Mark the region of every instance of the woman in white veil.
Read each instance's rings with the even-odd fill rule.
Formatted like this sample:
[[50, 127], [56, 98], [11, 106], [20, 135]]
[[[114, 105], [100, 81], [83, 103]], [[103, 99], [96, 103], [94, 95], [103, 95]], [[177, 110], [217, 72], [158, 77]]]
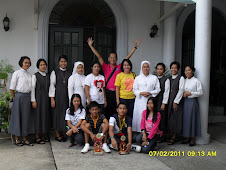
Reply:
[[82, 104], [85, 109], [86, 105], [86, 97], [84, 89], [85, 85], [85, 78], [86, 76], [84, 74], [84, 63], [80, 61], [76, 62], [74, 64], [73, 72], [68, 81], [68, 90], [69, 102], [70, 104], [71, 96], [76, 93], [80, 95], [82, 100]]
[[140, 126], [142, 114], [145, 109], [146, 111], [147, 101], [149, 97], [156, 97], [160, 91], [160, 86], [158, 78], [150, 73], [150, 65], [151, 65], [149, 61], [142, 61], [141, 64], [140, 74], [135, 79], [133, 87], [133, 92], [135, 95], [136, 96], [135, 101], [133, 115], [132, 130], [136, 132], [141, 132]]

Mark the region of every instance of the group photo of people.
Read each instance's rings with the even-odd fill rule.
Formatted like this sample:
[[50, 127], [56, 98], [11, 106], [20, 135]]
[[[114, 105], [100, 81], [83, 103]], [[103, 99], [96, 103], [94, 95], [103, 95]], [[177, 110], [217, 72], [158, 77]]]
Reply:
[[[158, 144], [165, 142], [169, 145], [173, 145], [177, 142], [191, 147], [195, 146], [195, 138], [201, 136], [201, 124], [198, 98], [203, 94], [201, 82], [195, 77], [195, 69], [191, 64], [182, 69], [178, 61], [172, 61], [170, 65], [168, 66], [161, 62], [153, 66], [151, 61], [143, 61], [139, 63], [140, 67], [140, 73], [133, 73], [133, 64], [130, 59], [136, 50], [138, 50], [141, 43], [140, 39], [135, 40], [133, 48], [120, 64], [117, 64], [118, 57], [115, 52], [111, 52], [108, 57], [109, 64], [105, 63], [102, 56], [93, 46], [94, 41], [91, 36], [87, 41], [88, 45], [96, 58], [92, 65], [90, 74], [85, 75], [86, 64], [81, 61], [75, 61], [73, 70], [67, 69], [68, 61], [68, 56], [64, 55], [59, 56], [58, 61], [59, 66], [50, 73], [47, 73], [48, 64], [47, 61], [41, 58], [34, 64], [38, 70], [33, 76], [28, 71], [33, 64], [28, 56], [22, 56], [19, 61], [20, 69], [13, 73], [10, 85], [10, 92], [13, 99], [13, 103], [9, 127], [9, 131], [15, 138], [14, 145], [21, 146], [32, 146], [35, 144], [44, 144], [50, 141], [49, 132], [54, 130], [55, 140], [59, 142], [67, 142], [64, 147], [81, 147], [81, 153], [87, 153], [90, 149], [97, 139], [96, 135], [100, 134], [103, 145], [102, 148], [104, 152], [109, 153], [113, 150], [119, 150], [120, 141], [121, 136], [125, 136], [126, 150], [126, 154], [131, 151], [146, 153], [158, 149]], [[150, 72], [153, 67], [155, 70], [155, 75]], [[34, 135], [34, 139], [28, 138], [28, 135]], [[168, 67], [170, 74], [165, 74]], [[181, 75], [181, 68], [184, 73], [185, 77]], [[104, 75], [99, 74], [102, 70]]]

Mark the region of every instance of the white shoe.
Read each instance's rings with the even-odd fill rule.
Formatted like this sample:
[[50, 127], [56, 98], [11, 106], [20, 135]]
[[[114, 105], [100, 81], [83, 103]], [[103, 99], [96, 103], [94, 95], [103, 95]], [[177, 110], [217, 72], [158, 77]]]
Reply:
[[107, 143], [104, 143], [102, 149], [105, 151], [103, 152], [110, 153], [111, 151], [108, 146]]
[[89, 143], [86, 143], [82, 150], [81, 149], [81, 153], [86, 153], [90, 150], [90, 146]]
[[138, 152], [141, 152], [141, 146], [132, 144], [131, 146], [131, 150]]

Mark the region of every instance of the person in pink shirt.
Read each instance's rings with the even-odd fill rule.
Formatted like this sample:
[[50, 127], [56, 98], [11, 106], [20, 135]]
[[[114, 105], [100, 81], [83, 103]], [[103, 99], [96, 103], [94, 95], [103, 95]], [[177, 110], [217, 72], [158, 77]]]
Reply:
[[[105, 83], [107, 102], [107, 106], [105, 109], [105, 115], [107, 119], [111, 118], [109, 117], [116, 113], [116, 97], [115, 92], [116, 88], [115, 83], [116, 76], [121, 72], [121, 62], [118, 66], [117, 63], [117, 55], [114, 51], [110, 53], [108, 58], [109, 64], [106, 64], [101, 56], [98, 52], [93, 46], [93, 43], [94, 41], [91, 36], [87, 41], [89, 46], [92, 51], [97, 57], [104, 73], [105, 79], [106, 85]], [[140, 38], [139, 40], [138, 38], [134, 43], [134, 47], [130, 52], [126, 58], [127, 59], [129, 59], [133, 54], [141, 42]]]
[[142, 145], [142, 149], [141, 152], [146, 153], [150, 153], [148, 152], [154, 150], [155, 146], [157, 146], [158, 136], [161, 135], [162, 135], [162, 133], [159, 129], [160, 119], [161, 121], [161, 116], [160, 112], [157, 112], [157, 109], [156, 100], [154, 97], [150, 97], [147, 102], [147, 110], [144, 110], [142, 114], [141, 125], [140, 123], [141, 132], [136, 138], [136, 142], [141, 144]]

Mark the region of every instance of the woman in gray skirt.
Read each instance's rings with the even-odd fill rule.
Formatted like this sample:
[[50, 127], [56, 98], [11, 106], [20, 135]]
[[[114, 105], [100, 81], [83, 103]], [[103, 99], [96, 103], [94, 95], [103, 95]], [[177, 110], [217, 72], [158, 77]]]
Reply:
[[189, 143], [189, 146], [194, 146], [195, 144], [195, 137], [200, 137], [201, 135], [201, 126], [200, 119], [199, 104], [197, 98], [203, 94], [202, 87], [200, 81], [196, 78], [194, 76], [195, 68], [192, 66], [186, 66], [185, 69], [185, 74], [187, 78], [185, 79], [184, 100], [184, 105], [183, 124], [183, 135], [186, 139], [182, 142], [184, 144]]
[[[26, 56], [20, 57], [19, 64], [21, 68], [21, 69], [14, 72], [12, 76], [11, 84], [10, 85], [10, 89], [11, 95], [13, 99], [13, 103], [9, 128], [9, 133], [15, 135], [15, 144], [18, 146], [28, 145], [29, 146], [33, 146], [33, 144], [27, 140], [27, 135], [35, 133], [34, 124], [34, 115], [31, 111], [31, 99], [32, 79], [31, 74], [27, 71], [31, 64], [30, 58]], [[22, 136], [22, 143], [18, 138]], [[17, 91], [16, 96], [15, 94], [15, 90]]]
[[178, 74], [180, 68], [180, 64], [177, 62], [175, 61], [170, 64], [170, 68], [172, 75], [169, 79], [170, 81], [170, 91], [168, 103], [168, 121], [169, 131], [172, 136], [169, 142], [168, 141], [168, 145], [173, 145], [176, 141], [177, 136], [181, 134], [182, 133], [183, 113], [183, 103], [184, 83], [184, 77]]
[[43, 59], [39, 59], [37, 62], [36, 67], [40, 70], [32, 76], [32, 90], [31, 95], [32, 107], [34, 108], [35, 118], [35, 124], [36, 138], [35, 142], [39, 144], [44, 144], [49, 141], [47, 136], [45, 135], [48, 133], [50, 126], [49, 118], [50, 114], [50, 99], [48, 95], [50, 83], [50, 78], [49, 74], [45, 72], [47, 67], [47, 62]]
[[54, 139], [60, 142], [65, 142], [66, 140], [65, 136], [64, 135], [66, 131], [66, 124], [67, 126], [65, 119], [66, 110], [67, 110], [69, 106], [68, 93], [68, 80], [71, 75], [71, 70], [70, 72], [67, 68], [67, 60], [68, 62], [67, 56], [63, 55], [61, 55], [58, 60], [59, 64], [60, 67], [52, 71], [50, 76], [50, 80], [49, 97], [51, 97], [51, 106], [53, 109], [53, 113], [52, 117], [53, 121], [53, 129], [54, 127], [56, 134], [56, 138]]

